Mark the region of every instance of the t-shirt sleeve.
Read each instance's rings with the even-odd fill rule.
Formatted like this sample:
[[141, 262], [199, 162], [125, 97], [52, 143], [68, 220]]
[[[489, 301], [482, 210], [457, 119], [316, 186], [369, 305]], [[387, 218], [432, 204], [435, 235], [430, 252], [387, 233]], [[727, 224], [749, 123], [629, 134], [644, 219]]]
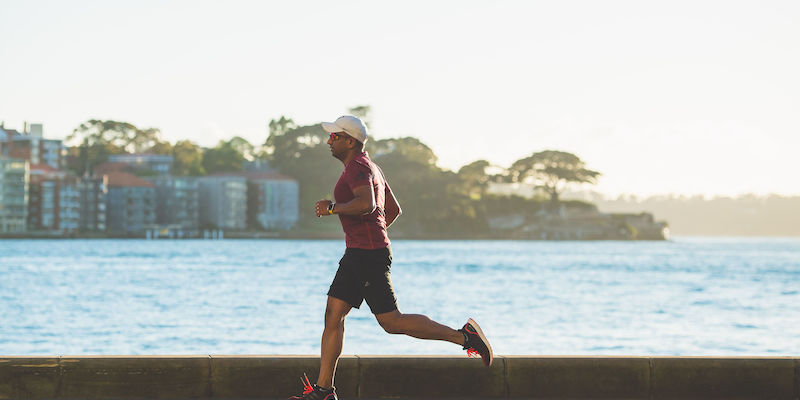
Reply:
[[373, 178], [370, 168], [361, 164], [356, 164], [356, 168], [354, 168], [348, 175], [347, 183], [352, 192], [356, 188], [366, 185], [371, 185]]

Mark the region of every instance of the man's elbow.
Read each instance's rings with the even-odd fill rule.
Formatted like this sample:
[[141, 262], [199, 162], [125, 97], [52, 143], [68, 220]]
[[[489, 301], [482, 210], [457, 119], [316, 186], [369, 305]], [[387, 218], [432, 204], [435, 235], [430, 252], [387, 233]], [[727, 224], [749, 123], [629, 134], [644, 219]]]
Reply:
[[367, 204], [366, 202], [362, 208], [363, 215], [364, 214], [370, 214], [375, 211], [376, 207], [377, 207], [376, 203], [372, 202], [368, 202]]

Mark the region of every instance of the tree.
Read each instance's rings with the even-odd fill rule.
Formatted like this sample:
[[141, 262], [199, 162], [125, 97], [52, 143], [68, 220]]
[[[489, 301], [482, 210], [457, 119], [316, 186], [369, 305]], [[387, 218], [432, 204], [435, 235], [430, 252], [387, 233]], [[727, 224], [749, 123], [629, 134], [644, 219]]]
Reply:
[[144, 151], [146, 153], [162, 155], [173, 155], [173, 146], [167, 141], [159, 141]]
[[[342, 164], [332, 156], [327, 143], [328, 133], [323, 130], [320, 124], [305, 126], [298, 126], [288, 129], [293, 123], [285, 125], [288, 130], [278, 129], [273, 130], [266, 142], [272, 147], [271, 165], [287, 176], [291, 176], [298, 181], [299, 189], [299, 202], [301, 211], [321, 198], [332, 198], [333, 188], [342, 170]], [[301, 213], [301, 222], [306, 223], [314, 221], [315, 227], [320, 225], [313, 213]], [[334, 219], [325, 219], [322, 223], [327, 225], [327, 229], [336, 230]]]
[[554, 204], [558, 203], [560, 194], [569, 183], [595, 183], [600, 173], [585, 168], [585, 163], [577, 156], [568, 152], [549, 150], [540, 152], [534, 153], [531, 156], [515, 161], [509, 169], [509, 176], [513, 182], [532, 182], [547, 193]]
[[229, 145], [234, 149], [240, 154], [242, 155], [245, 160], [252, 161], [255, 157], [255, 147], [245, 139], [239, 136], [235, 136], [228, 141]]
[[490, 177], [485, 170], [491, 165], [487, 160], [478, 160], [462, 167], [459, 169], [458, 174], [459, 178], [463, 181], [465, 193], [471, 198], [479, 200], [486, 194]]
[[406, 162], [412, 162], [427, 166], [435, 166], [438, 160], [432, 149], [417, 139], [412, 137], [406, 137], [402, 138], [379, 140], [368, 144], [370, 153], [373, 157], [378, 158], [386, 156], [390, 156], [389, 160], [400, 157], [399, 158]]
[[78, 151], [72, 150], [72, 155], [77, 159], [72, 168], [79, 175], [89, 174], [95, 166], [106, 161], [109, 155], [125, 153], [126, 138], [135, 131], [136, 127], [129, 123], [114, 121], [89, 120], [83, 123], [78, 127], [66, 138], [67, 142], [77, 143], [79, 147]]
[[164, 143], [169, 144], [166, 142], [162, 142], [160, 138], [160, 130], [156, 128], [139, 129], [132, 125], [133, 130], [128, 132], [126, 136], [122, 139], [125, 143], [124, 147], [126, 151], [136, 154], [148, 152], [151, 148], [163, 148]]
[[141, 129], [130, 123], [110, 120], [90, 120], [83, 123], [77, 128], [67, 137], [67, 141], [77, 141], [90, 147], [98, 145], [109, 146], [131, 153], [142, 153], [159, 144], [163, 143], [160, 138], [160, 130], [157, 128], [151, 128]]
[[90, 120], [81, 124], [79, 127], [75, 128], [71, 134], [67, 136], [67, 142], [74, 141], [91, 147], [98, 144], [105, 145], [111, 145], [123, 149], [129, 142], [129, 138], [133, 137], [138, 129], [130, 123], [110, 120], [103, 121], [99, 120]]
[[153, 151], [157, 154], [168, 154], [170, 145], [160, 139], [160, 130], [156, 128], [139, 129], [131, 123], [111, 120], [96, 120], [92, 119], [83, 123], [66, 138], [67, 142], [78, 143], [80, 147], [77, 151], [73, 150], [71, 154], [79, 160], [73, 168], [79, 175], [90, 172], [95, 165], [107, 161], [109, 155], [131, 153], [139, 153]]
[[298, 128], [297, 124], [291, 119], [284, 116], [282, 116], [278, 119], [272, 119], [269, 123], [269, 136], [266, 144], [269, 144], [269, 137], [278, 136], [282, 135], [289, 131]]
[[187, 140], [177, 141], [172, 150], [172, 154], [174, 159], [173, 172], [176, 176], [201, 176], [206, 174], [206, 170], [203, 166], [203, 153], [201, 148], [196, 144]]
[[436, 164], [437, 158], [429, 147], [414, 137], [378, 140], [372, 143], [368, 142], [367, 146], [374, 161], [381, 166], [404, 211], [403, 217], [392, 227], [400, 232], [414, 235], [423, 233], [434, 234], [448, 233], [459, 234], [482, 229], [476, 210], [476, 204], [464, 193], [462, 183], [457, 174], [439, 168]]
[[371, 110], [371, 106], [367, 105], [356, 106], [347, 110], [350, 114], [359, 118], [363, 121], [365, 125], [369, 128], [371, 124], [370, 118]]
[[221, 140], [216, 147], [206, 150], [202, 159], [202, 165], [207, 173], [230, 172], [237, 172], [243, 170], [243, 163], [245, 159], [243, 155], [237, 147], [238, 141], [225, 141]]

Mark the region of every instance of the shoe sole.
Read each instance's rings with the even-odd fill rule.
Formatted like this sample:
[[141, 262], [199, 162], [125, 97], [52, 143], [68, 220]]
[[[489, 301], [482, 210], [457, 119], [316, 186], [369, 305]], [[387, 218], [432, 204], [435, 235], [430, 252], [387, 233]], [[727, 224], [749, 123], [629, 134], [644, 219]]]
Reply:
[[489, 363], [487, 367], [491, 365], [493, 361], [493, 351], [489, 342], [479, 325], [471, 318], [469, 318], [468, 323], [474, 327], [477, 333], [481, 339], [487, 347], [489, 351]]

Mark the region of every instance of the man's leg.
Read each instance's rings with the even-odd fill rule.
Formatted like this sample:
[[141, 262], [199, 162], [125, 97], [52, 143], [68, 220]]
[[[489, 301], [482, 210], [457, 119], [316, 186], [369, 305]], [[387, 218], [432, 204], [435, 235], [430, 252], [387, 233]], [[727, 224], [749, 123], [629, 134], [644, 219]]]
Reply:
[[344, 338], [344, 326], [345, 318], [353, 306], [342, 300], [329, 296], [328, 299], [325, 314], [324, 329], [322, 337], [321, 350], [321, 359], [320, 372], [317, 385], [324, 388], [329, 388], [333, 387], [334, 376], [337, 363], [342, 350]]
[[385, 331], [392, 334], [403, 334], [422, 339], [437, 340], [448, 341], [460, 345], [464, 345], [465, 339], [464, 335], [459, 331], [455, 330], [432, 320], [427, 316], [416, 314], [402, 314], [397, 310], [384, 313], [377, 314], [376, 318]]

